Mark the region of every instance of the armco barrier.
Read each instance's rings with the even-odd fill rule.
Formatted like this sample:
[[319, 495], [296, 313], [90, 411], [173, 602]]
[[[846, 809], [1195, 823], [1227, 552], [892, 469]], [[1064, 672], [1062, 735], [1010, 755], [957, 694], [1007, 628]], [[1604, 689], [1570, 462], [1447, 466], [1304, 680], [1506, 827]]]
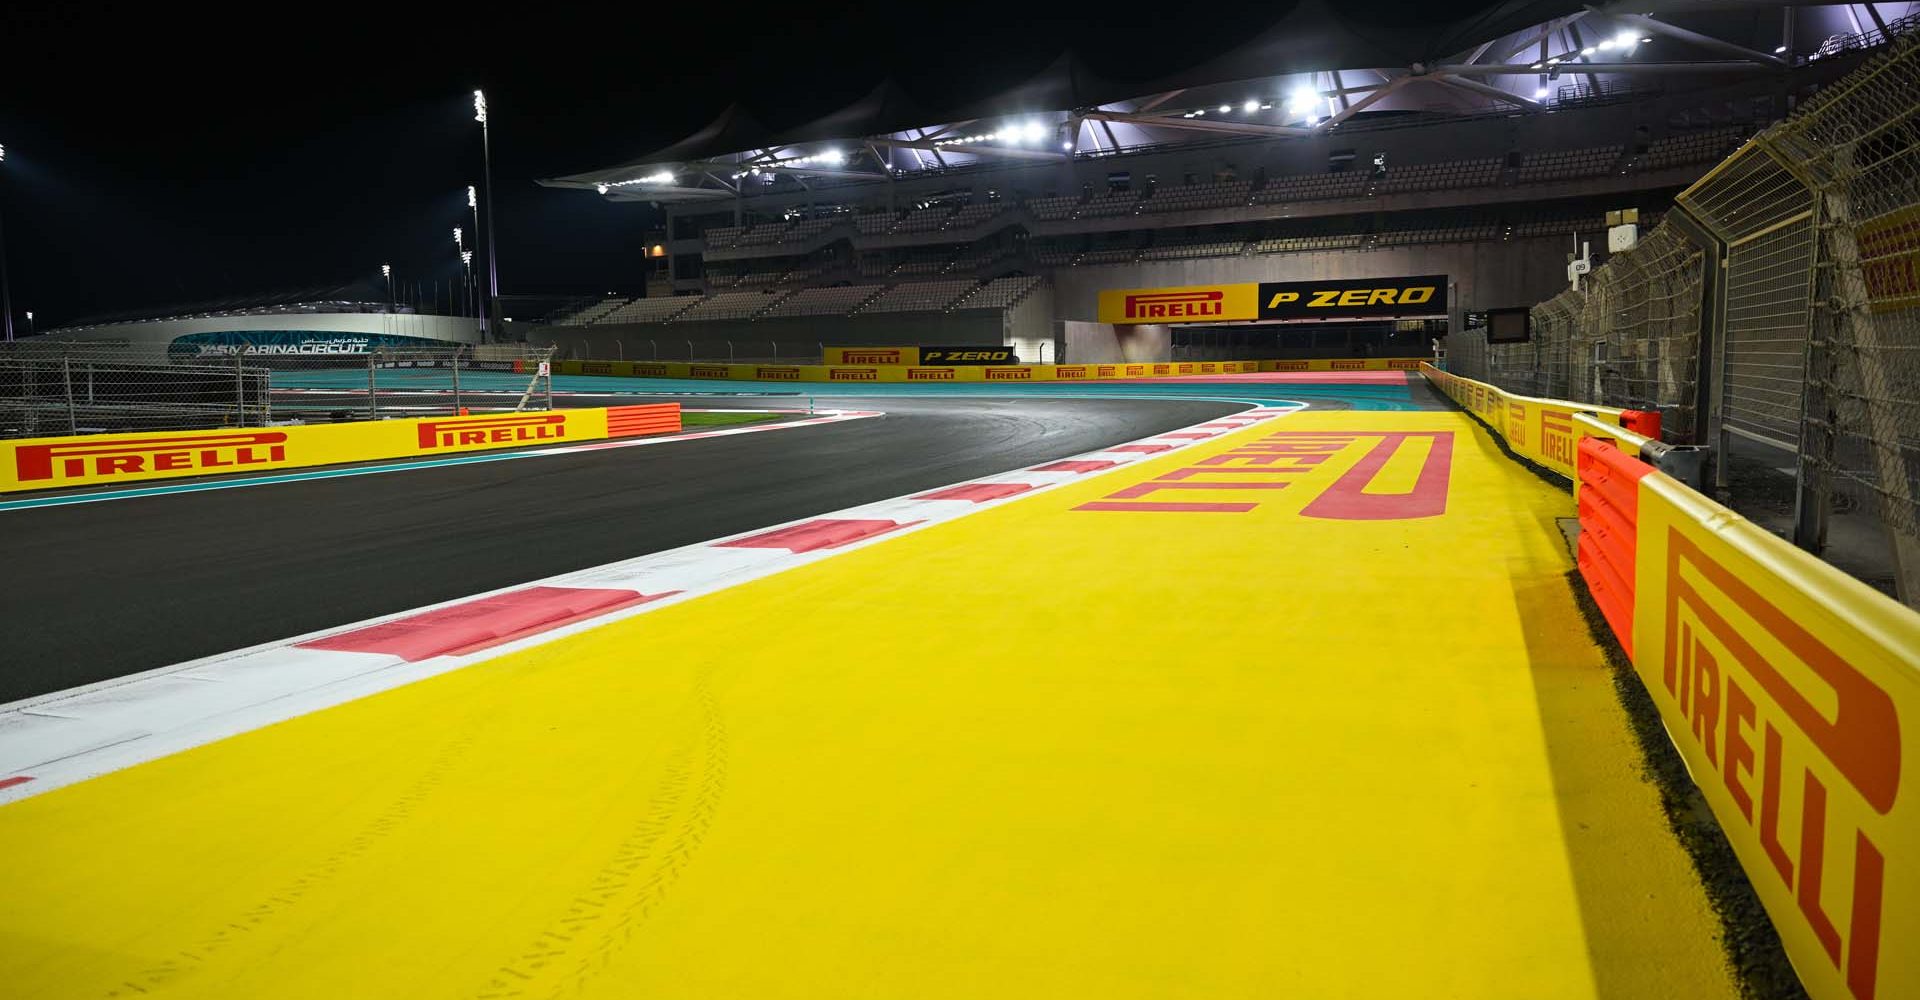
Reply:
[[1419, 358], [1368, 358], [1285, 361], [1220, 361], [1095, 364], [939, 365], [893, 364], [749, 364], [580, 360], [556, 361], [556, 374], [567, 375], [817, 383], [827, 382], [908, 383], [1091, 381], [1270, 372], [1418, 371], [1423, 362]]
[[1620, 427], [1626, 415], [1637, 412], [1517, 395], [1488, 384], [1457, 376], [1423, 363], [1418, 370], [1437, 388], [1481, 419], [1507, 442], [1512, 451], [1573, 481], [1577, 480], [1576, 453], [1577, 435], [1573, 425], [1574, 414], [1587, 413], [1604, 423]]
[[0, 441], [0, 493], [242, 472], [256, 472], [387, 459], [429, 457], [462, 452], [674, 432], [682, 429], [678, 403], [636, 406], [400, 419], [380, 421], [160, 433], [113, 434]]
[[[1581, 532], [1577, 558], [1582, 575], [1661, 714], [1664, 725], [1721, 825], [1810, 995], [1818, 1000], [1885, 1000], [1920, 996], [1920, 967], [1911, 946], [1920, 936], [1920, 790], [1907, 762], [1920, 762], [1920, 615], [1708, 499], [1632, 455], [1661, 447], [1601, 414], [1572, 416]], [[1561, 412], [1599, 408], [1512, 396], [1476, 382], [1424, 368], [1427, 378], [1484, 417], [1516, 402]]]

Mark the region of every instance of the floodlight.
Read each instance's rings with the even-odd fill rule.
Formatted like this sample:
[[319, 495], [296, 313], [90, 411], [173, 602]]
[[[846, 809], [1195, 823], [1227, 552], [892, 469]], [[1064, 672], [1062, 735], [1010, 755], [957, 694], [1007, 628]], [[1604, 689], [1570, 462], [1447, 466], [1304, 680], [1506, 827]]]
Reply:
[[463, 247], [463, 232], [462, 228], [457, 226], [453, 228], [453, 233], [456, 244], [456, 246]]
[[1787, 52], [1787, 47], [1785, 44], [1778, 46], [1773, 50], [1775, 54], [1783, 54]]
[[1249, 99], [1243, 104], [1242, 109], [1244, 113], [1252, 113], [1260, 110], [1260, 103], [1256, 100]]
[[475, 120], [483, 124], [487, 124], [487, 104], [483, 92], [475, 89], [473, 96], [475, 115]]
[[1587, 46], [1580, 51], [1583, 56], [1591, 56], [1595, 54], [1596, 50], [1595, 46]]
[[842, 150], [833, 149], [820, 154], [820, 159], [827, 163], [834, 165], [839, 165], [844, 163], [846, 158], [845, 154]]
[[1630, 49], [1639, 43], [1639, 36], [1635, 33], [1623, 31], [1616, 35], [1614, 41], [1616, 46], [1623, 48]]
[[1221, 113], [1227, 113], [1231, 111], [1231, 105], [1222, 104], [1217, 110]]
[[1534, 99], [1543, 99], [1547, 97], [1549, 93], [1547, 87], [1537, 87], [1534, 93]]
[[609, 186], [603, 182], [596, 185], [598, 193], [605, 196], [609, 191]]
[[1063, 140], [1061, 144], [1063, 150], [1070, 151], [1074, 150], [1074, 143], [1069, 140]]
[[1610, 39], [1600, 41], [1597, 49], [1604, 50], [1610, 50], [1615, 47], [1615, 42]]
[[473, 185], [467, 185], [467, 203], [470, 208], [477, 208], [477, 201], [476, 190]]
[[392, 269], [390, 264], [382, 264], [381, 269], [384, 277], [390, 277]]

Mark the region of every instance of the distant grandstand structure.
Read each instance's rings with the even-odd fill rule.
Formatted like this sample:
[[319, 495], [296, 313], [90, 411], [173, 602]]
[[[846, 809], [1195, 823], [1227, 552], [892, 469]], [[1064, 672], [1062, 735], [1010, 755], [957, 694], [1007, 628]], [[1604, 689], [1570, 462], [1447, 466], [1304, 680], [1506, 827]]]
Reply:
[[[1494, 6], [1436, 32], [1353, 25], [1322, 2], [1305, 2], [1239, 47], [1146, 84], [1114, 85], [1069, 54], [1007, 92], [963, 108], [930, 112], [889, 81], [835, 113], [791, 129], [769, 130], [736, 104], [687, 139], [617, 166], [541, 182], [663, 207], [666, 221], [647, 298], [580, 302], [532, 333], [577, 356], [694, 357], [759, 345], [898, 342], [1013, 343], [1027, 361], [1060, 359], [1063, 324], [1093, 322], [1101, 290], [1240, 282], [1446, 274], [1453, 284], [1447, 323], [1470, 311], [1533, 304], [1565, 288], [1567, 255], [1584, 241], [1605, 258], [1607, 212], [1632, 208], [1651, 227], [1681, 188], [1914, 22], [1903, 4], [1805, 6], [1653, 0], [1632, 8], [1553, 3]], [[1296, 327], [1237, 328], [1239, 345], [1270, 354], [1424, 346], [1423, 329], [1378, 322], [1340, 338]], [[1167, 337], [1173, 348], [1206, 342], [1204, 331], [1186, 327]]]

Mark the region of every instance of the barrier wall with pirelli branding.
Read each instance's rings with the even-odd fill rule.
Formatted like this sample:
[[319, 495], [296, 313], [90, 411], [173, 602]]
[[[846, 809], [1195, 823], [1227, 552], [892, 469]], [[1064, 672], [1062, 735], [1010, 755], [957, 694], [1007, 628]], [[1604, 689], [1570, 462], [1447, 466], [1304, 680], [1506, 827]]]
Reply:
[[682, 428], [678, 403], [633, 406], [218, 430], [116, 434], [0, 441], [0, 493], [246, 472], [257, 472], [378, 460], [428, 457], [474, 451], [677, 432]]
[[[867, 382], [890, 383], [925, 382], [1055, 382], [1281, 372], [1417, 371], [1422, 363], [1420, 358], [1354, 358], [1269, 361], [1214, 361], [1107, 364], [956, 364], [952, 365], [831, 363], [819, 365], [741, 364], [583, 360], [556, 362], [556, 374], [568, 375], [787, 382]], [[879, 348], [866, 350], [901, 352], [911, 348]], [[852, 349], [841, 349], [846, 357], [857, 356]]]
[[[1819, 1000], [1885, 1000], [1920, 996], [1920, 967], [1912, 943], [1920, 940], [1920, 786], [1913, 763], [1920, 763], [1920, 615], [1705, 497], [1637, 458], [1638, 436], [1620, 431], [1603, 416], [1570, 418], [1579, 494], [1578, 568], [1656, 705], [1670, 736], [1732, 845], [1810, 995]], [[1563, 401], [1528, 400], [1427, 367], [1424, 374], [1505, 436], [1514, 403], [1551, 403], [1553, 412], [1597, 410]]]
[[1515, 452], [1574, 481], [1577, 438], [1571, 421], [1574, 413], [1589, 413], [1603, 422], [1619, 426], [1624, 410], [1512, 394], [1486, 383], [1460, 377], [1421, 362], [1418, 370], [1437, 388], [1488, 424]]

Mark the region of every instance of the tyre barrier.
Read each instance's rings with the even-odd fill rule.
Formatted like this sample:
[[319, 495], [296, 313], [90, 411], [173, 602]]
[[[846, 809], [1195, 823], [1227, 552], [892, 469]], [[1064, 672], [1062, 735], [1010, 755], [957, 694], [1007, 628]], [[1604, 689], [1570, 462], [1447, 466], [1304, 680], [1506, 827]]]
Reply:
[[406, 458], [430, 458], [464, 452], [601, 440], [681, 431], [680, 404], [661, 404], [471, 415], [456, 415], [311, 425], [287, 425], [194, 431], [105, 434], [0, 441], [0, 493], [285, 469]]
[[1421, 370], [1435, 385], [1479, 415], [1521, 456], [1540, 462], [1538, 445], [1511, 435], [1510, 406], [1563, 414], [1574, 442], [1572, 480], [1581, 527], [1575, 563], [1662, 717], [1663, 725], [1729, 841], [1809, 994], [1817, 1000], [1867, 1000], [1920, 997], [1920, 969], [1909, 943], [1920, 939], [1920, 789], [1905, 791], [1920, 763], [1920, 615], [1710, 500], [1673, 473], [1700, 469], [1698, 452], [1663, 445], [1635, 431], [1651, 425], [1618, 411], [1561, 401], [1529, 399], [1427, 367]]

